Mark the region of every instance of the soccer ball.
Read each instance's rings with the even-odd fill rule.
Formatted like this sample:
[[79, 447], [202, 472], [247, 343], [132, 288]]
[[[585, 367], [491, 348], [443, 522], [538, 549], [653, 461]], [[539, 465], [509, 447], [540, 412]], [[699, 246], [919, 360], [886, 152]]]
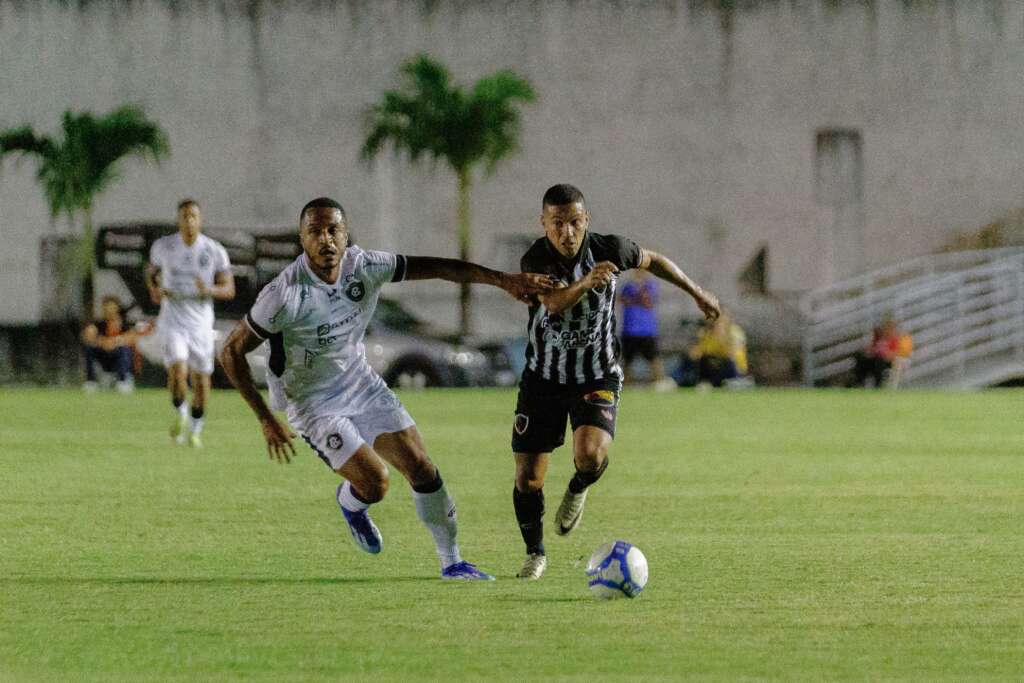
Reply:
[[624, 541], [616, 541], [606, 543], [597, 548], [590, 557], [586, 571], [589, 586], [594, 595], [601, 599], [609, 599], [625, 597], [634, 598], [644, 589], [648, 579], [648, 564], [645, 556], [638, 548]]

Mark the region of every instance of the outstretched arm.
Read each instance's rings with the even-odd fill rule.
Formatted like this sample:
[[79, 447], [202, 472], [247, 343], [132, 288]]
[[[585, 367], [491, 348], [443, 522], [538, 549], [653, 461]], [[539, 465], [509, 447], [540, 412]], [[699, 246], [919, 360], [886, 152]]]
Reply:
[[219, 355], [219, 359], [229, 379], [258, 418], [267, 446], [268, 455], [272, 459], [276, 458], [280, 462], [290, 462], [290, 457], [295, 455], [290, 432], [274, 415], [256, 387], [247, 361], [245, 356], [263, 343], [263, 339], [256, 335], [243, 320], [238, 323], [227, 339]]
[[440, 279], [455, 282], [462, 282], [486, 284], [501, 288], [520, 301], [528, 302], [531, 296], [551, 291], [554, 285], [550, 276], [527, 273], [514, 274], [492, 270], [474, 263], [454, 259], [413, 256], [407, 256], [405, 280]]
[[675, 285], [690, 295], [707, 319], [712, 320], [716, 319], [720, 313], [720, 307], [717, 297], [701, 288], [688, 277], [672, 260], [654, 251], [642, 249], [641, 258], [639, 268], [647, 270], [656, 276]]

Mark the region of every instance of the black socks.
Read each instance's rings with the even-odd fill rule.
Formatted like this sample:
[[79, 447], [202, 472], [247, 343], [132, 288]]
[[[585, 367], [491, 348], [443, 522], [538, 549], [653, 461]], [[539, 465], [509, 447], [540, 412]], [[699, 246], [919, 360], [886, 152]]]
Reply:
[[532, 492], [521, 492], [515, 487], [513, 493], [513, 499], [516, 516], [523, 539], [527, 547], [527, 554], [545, 554], [543, 542], [543, 531], [542, 520], [544, 512], [544, 495], [542, 489]]
[[592, 472], [586, 472], [577, 470], [568, 485], [568, 490], [576, 496], [581, 493], [588, 487], [597, 481], [602, 475], [607, 468], [610, 459], [606, 456], [603, 462], [599, 468]]

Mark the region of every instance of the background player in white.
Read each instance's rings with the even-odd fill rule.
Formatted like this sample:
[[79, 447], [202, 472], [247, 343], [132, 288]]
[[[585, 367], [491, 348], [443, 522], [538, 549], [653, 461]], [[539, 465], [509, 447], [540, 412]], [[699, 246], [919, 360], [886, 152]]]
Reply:
[[[170, 431], [172, 437], [179, 445], [187, 440], [191, 447], [201, 447], [201, 432], [214, 364], [213, 299], [229, 300], [235, 297], [235, 285], [227, 252], [221, 244], [202, 234], [202, 218], [199, 205], [195, 200], [185, 199], [179, 203], [177, 213], [178, 234], [161, 237], [152, 245], [146, 278], [151, 300], [161, 305], [156, 327], [161, 340], [170, 393], [176, 415]], [[190, 372], [192, 389], [191, 415], [186, 397]]]
[[[277, 419], [270, 409], [286, 409], [289, 421], [328, 466], [345, 479], [335, 494], [357, 546], [370, 553], [381, 552], [381, 534], [368, 515], [368, 505], [382, 500], [389, 486], [388, 463], [398, 469], [412, 487], [417, 514], [433, 536], [442, 567], [442, 579], [493, 579], [462, 559], [457, 543], [455, 506], [432, 460], [428, 457], [414, 421], [366, 359], [362, 339], [377, 302], [381, 286], [390, 281], [437, 278], [457, 282], [474, 282], [499, 286], [521, 301], [551, 290], [552, 280], [543, 276], [501, 273], [459, 260], [395, 255], [348, 246], [348, 227], [342, 206], [328, 197], [310, 201], [300, 213], [299, 232], [303, 253], [262, 290], [253, 308], [227, 339], [219, 358], [226, 372], [259, 419], [270, 457], [286, 463], [294, 453], [288, 428]], [[269, 377], [271, 404], [267, 406], [254, 384], [245, 356], [265, 341], [270, 341]]]

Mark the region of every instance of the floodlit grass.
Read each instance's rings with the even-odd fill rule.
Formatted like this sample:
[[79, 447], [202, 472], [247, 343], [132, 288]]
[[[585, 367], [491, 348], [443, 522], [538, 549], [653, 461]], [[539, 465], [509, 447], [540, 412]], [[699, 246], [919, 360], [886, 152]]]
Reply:
[[[441, 583], [429, 535], [417, 522], [407, 487], [399, 480], [374, 515], [385, 537], [385, 551], [375, 558], [356, 551], [333, 500], [336, 478], [306, 447], [290, 467], [267, 461], [254, 418], [234, 393], [214, 393], [202, 452], [171, 446], [166, 436], [172, 412], [162, 391], [86, 396], [74, 391], [2, 389], [0, 407], [0, 680], [558, 680], [915, 679], [920, 680], [1019, 679], [1024, 669], [1024, 452], [1024, 401], [1017, 391], [962, 393], [760, 391], [704, 395], [626, 390], [610, 469], [594, 489], [581, 527], [566, 539], [548, 532], [549, 571], [539, 583], [513, 579], [524, 554], [511, 506], [512, 460], [508, 446], [514, 394], [503, 391], [438, 391], [403, 395], [458, 503], [465, 557], [500, 577], [494, 584]], [[639, 599], [600, 603], [590, 597], [583, 575], [584, 558], [599, 544], [617, 537], [637, 544], [649, 558], [652, 580]], [[547, 487], [549, 521], [571, 472], [571, 455], [563, 448], [553, 460]]]

